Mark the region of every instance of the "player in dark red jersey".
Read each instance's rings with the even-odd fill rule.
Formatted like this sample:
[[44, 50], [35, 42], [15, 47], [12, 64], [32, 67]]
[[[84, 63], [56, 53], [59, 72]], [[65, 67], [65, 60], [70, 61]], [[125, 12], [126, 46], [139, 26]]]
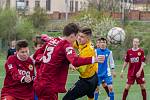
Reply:
[[28, 44], [26, 40], [19, 40], [16, 45], [16, 54], [9, 57], [5, 64], [6, 76], [5, 75], [4, 85], [1, 92], [1, 99], [4, 100], [32, 100], [34, 99], [33, 82], [35, 76], [34, 75], [34, 71], [33, 62], [29, 56], [29, 51]]
[[53, 38], [45, 45], [36, 52], [35, 55], [44, 52], [43, 57], [43, 61], [40, 68], [41, 72], [39, 76], [35, 80], [34, 86], [39, 100], [58, 100], [58, 93], [61, 93], [66, 92], [65, 86], [66, 84], [67, 76], [68, 72], [69, 64], [72, 63], [72, 65], [77, 66], [94, 63], [95, 59], [92, 57], [83, 58], [79, 58], [76, 54], [74, 49], [73, 49], [72, 45], [76, 39], [76, 35], [78, 32], [78, 26], [72, 22], [64, 27], [63, 34], [63, 38]]
[[127, 81], [123, 94], [122, 100], [126, 100], [126, 98], [128, 94], [129, 88], [130, 90], [131, 85], [133, 85], [135, 81], [140, 85], [141, 91], [143, 98], [143, 100], [146, 100], [146, 91], [145, 84], [144, 73], [143, 68], [145, 64], [145, 62], [144, 64], [145, 60], [144, 51], [140, 48], [138, 47], [140, 43], [139, 44], [139, 40], [138, 38], [134, 38], [133, 41], [133, 47], [130, 49], [128, 49], [125, 59], [125, 61], [123, 65], [123, 68], [121, 72], [121, 78], [123, 78], [123, 72], [125, 69], [128, 63], [129, 63], [128, 73], [127, 77]]

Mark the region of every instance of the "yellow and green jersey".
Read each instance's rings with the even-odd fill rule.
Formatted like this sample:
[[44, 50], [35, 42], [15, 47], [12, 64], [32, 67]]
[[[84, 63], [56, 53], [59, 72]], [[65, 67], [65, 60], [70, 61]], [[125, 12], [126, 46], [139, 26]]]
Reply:
[[[95, 51], [91, 44], [91, 42], [86, 43], [88, 44], [82, 45], [76, 43], [78, 42], [75, 42], [74, 45], [74, 47], [78, 49], [79, 53], [79, 56], [82, 57], [90, 57], [95, 56]], [[98, 66], [97, 63], [93, 63], [95, 64], [90, 64], [81, 66], [78, 68], [79, 74], [80, 72], [80, 77], [83, 78], [88, 78], [94, 75], [97, 70]]]

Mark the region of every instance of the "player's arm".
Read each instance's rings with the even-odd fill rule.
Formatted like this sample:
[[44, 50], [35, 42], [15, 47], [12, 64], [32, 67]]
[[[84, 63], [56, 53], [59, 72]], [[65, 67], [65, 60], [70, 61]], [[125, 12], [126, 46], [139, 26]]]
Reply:
[[5, 65], [6, 72], [11, 74], [11, 75], [13, 79], [13, 80], [18, 81], [20, 81], [22, 83], [26, 82], [27, 83], [31, 82], [31, 77], [29, 76], [19, 74], [22, 72], [19, 72], [17, 68], [17, 64], [15, 64], [13, 59], [11, 56], [7, 61]]
[[113, 57], [112, 50], [109, 55], [109, 61], [111, 69], [111, 74], [112, 72], [113, 77], [116, 77], [115, 68], [115, 66]]
[[142, 49], [141, 56], [141, 66], [139, 70], [136, 75], [138, 77], [140, 77], [142, 71], [145, 65], [145, 60], [144, 51]]
[[120, 76], [123, 80], [123, 74], [125, 69], [128, 64], [129, 63], [125, 61], [123, 64], [123, 67], [120, 74]]
[[128, 64], [130, 57], [129, 59], [129, 55], [128, 50], [125, 57], [125, 60], [123, 64], [123, 67], [120, 74], [120, 77], [123, 78], [123, 73], [125, 69]]
[[68, 46], [66, 46], [64, 47], [66, 56], [69, 61], [73, 66], [78, 67], [82, 65], [91, 64], [97, 62], [95, 61], [99, 61], [94, 57], [84, 57], [86, 58], [82, 57], [78, 57], [78, 56], [73, 48], [74, 47]]

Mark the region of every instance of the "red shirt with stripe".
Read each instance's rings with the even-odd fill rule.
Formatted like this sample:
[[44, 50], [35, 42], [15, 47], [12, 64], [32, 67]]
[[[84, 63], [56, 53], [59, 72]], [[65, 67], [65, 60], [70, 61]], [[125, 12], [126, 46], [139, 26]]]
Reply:
[[[136, 74], [139, 70], [143, 61], [144, 63], [145, 61], [144, 51], [140, 48], [139, 48], [136, 50], [135, 51], [132, 47], [131, 49], [128, 49], [128, 50], [125, 57], [125, 61], [128, 62], [129, 62], [128, 75], [129, 76], [136, 76]], [[141, 76], [144, 76], [144, 72], [142, 69]]]
[[[40, 75], [37, 76], [40, 78], [36, 78], [35, 81], [35, 87], [37, 83], [38, 85], [38, 79], [43, 80], [45, 80], [44, 83], [39, 83], [46, 85], [46, 87], [52, 91], [58, 93], [62, 92], [66, 92], [65, 86], [67, 78], [68, 71], [69, 65], [71, 62], [76, 67], [81, 65], [90, 64], [92, 63], [92, 57], [84, 58], [79, 58], [72, 46], [67, 40], [63, 40], [59, 38], [53, 38], [44, 46], [38, 50], [36, 51], [35, 55], [44, 52], [43, 57], [43, 61], [40, 68], [41, 72]], [[40, 82], [42, 82], [41, 80]]]
[[[34, 95], [33, 85], [33, 81], [35, 76], [34, 77], [34, 72], [33, 61], [29, 57], [26, 61], [22, 61], [17, 58], [17, 55], [13, 55], [9, 57], [5, 64], [6, 75], [4, 80], [4, 84], [2, 89], [1, 94], [2, 97], [10, 95], [10, 96], [17, 97], [19, 99], [33, 99]], [[29, 83], [27, 83], [23, 82], [23, 78], [27, 75], [30, 76], [32, 79], [33, 80]]]

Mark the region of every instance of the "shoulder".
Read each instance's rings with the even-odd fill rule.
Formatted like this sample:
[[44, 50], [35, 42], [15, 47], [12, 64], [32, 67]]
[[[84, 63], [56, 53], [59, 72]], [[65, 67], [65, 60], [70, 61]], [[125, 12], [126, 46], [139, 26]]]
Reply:
[[16, 64], [17, 58], [17, 56], [16, 55], [12, 55], [7, 58], [9, 59], [7, 59], [5, 64], [7, 65], [12, 64]]
[[16, 55], [10, 55], [7, 60], [8, 61], [15, 61], [17, 59]]
[[132, 52], [133, 51], [131, 47], [130, 49], [127, 50], [127, 52]]
[[139, 51], [145, 52], [144, 51], [144, 49], [140, 48], [139, 47]]
[[68, 46], [66, 47], [70, 46], [72, 47], [72, 46], [67, 40], [61, 40], [59, 43], [59, 45], [61, 45], [65, 47]]
[[30, 57], [32, 56], [28, 57], [27, 62], [29, 62], [31, 64], [35, 63], [34, 62], [34, 60]]
[[105, 51], [107, 53], [112, 53], [112, 51], [110, 49], [106, 48]]

